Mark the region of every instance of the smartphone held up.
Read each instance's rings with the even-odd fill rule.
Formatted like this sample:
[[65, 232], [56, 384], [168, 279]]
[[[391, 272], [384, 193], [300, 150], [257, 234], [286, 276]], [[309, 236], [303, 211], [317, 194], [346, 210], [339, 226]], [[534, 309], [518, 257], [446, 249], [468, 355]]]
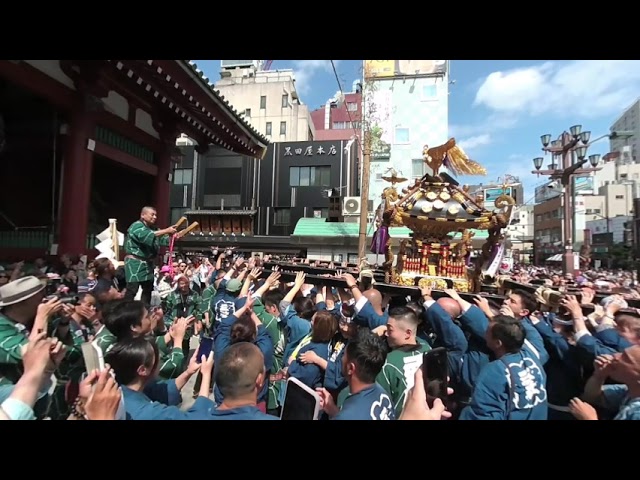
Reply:
[[449, 375], [448, 366], [448, 356], [446, 348], [440, 347], [431, 350], [423, 354], [422, 372], [424, 381], [424, 386], [427, 397], [428, 406], [432, 407], [435, 399], [439, 397], [446, 406], [448, 402], [448, 379]]
[[207, 336], [203, 336], [200, 340], [200, 343], [197, 356], [197, 363], [202, 363], [202, 357], [208, 358], [210, 354], [213, 350], [213, 346], [214, 342], [213, 338]]

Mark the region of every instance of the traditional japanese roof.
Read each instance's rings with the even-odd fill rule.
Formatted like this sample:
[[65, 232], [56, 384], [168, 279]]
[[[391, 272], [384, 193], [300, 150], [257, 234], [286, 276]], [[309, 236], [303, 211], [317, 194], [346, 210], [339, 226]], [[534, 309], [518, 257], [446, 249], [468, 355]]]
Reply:
[[244, 126], [265, 144], [265, 146], [270, 143], [267, 137], [258, 131], [242, 116], [240, 114], [219, 91], [214, 86], [199, 68], [193, 60], [182, 60], [193, 72], [197, 74], [203, 86], [209, 90], [223, 103], [230, 113], [232, 113], [240, 122]]
[[[194, 62], [187, 60], [108, 60], [107, 62], [132, 80], [139, 93], [157, 99], [187, 131], [183, 131], [201, 145], [215, 144], [232, 151], [259, 158], [264, 156], [269, 140], [246, 121], [239, 113], [214, 87], [207, 77], [199, 70]], [[167, 116], [158, 115], [157, 118], [162, 124]]]
[[424, 179], [417, 181], [395, 205], [395, 212], [391, 219], [392, 226], [405, 226], [422, 233], [430, 233], [439, 234], [459, 231], [465, 229], [486, 229], [489, 225], [493, 213], [483, 208], [457, 187], [447, 182], [431, 182]]
[[223, 215], [228, 216], [232, 215], [249, 216], [253, 216], [258, 211], [254, 210], [192, 210], [184, 212], [184, 215], [190, 215], [194, 216], [201, 215]]

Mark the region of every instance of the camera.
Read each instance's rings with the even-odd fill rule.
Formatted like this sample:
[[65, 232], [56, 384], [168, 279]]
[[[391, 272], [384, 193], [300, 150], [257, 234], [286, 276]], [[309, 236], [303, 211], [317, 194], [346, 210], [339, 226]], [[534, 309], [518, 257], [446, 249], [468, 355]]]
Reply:
[[45, 301], [49, 301], [55, 298], [56, 298], [63, 304], [68, 304], [73, 306], [77, 306], [79, 304], [80, 300], [79, 296], [75, 295], [65, 295], [53, 294], [53, 295], [46, 296]]

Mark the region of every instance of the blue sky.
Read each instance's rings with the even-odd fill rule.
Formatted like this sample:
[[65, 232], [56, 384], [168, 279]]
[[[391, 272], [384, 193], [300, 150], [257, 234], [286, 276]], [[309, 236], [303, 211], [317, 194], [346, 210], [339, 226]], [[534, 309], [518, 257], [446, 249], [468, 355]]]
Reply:
[[[505, 174], [517, 175], [525, 185], [525, 202], [533, 196], [533, 187], [545, 180], [530, 173], [533, 168], [532, 158], [541, 155], [540, 135], [550, 133], [554, 138], [574, 124], [582, 124], [584, 129], [592, 132], [592, 139], [609, 132], [609, 127], [627, 107], [631, 105], [640, 94], [640, 61], [628, 60], [535, 61], [527, 60], [451, 60], [450, 80], [456, 82], [450, 86], [449, 105], [449, 132], [464, 148], [468, 155], [489, 169], [487, 177], [465, 178], [460, 180], [472, 183], [494, 181]], [[313, 109], [321, 107], [339, 88], [329, 60], [274, 60], [271, 69], [293, 69], [296, 73], [296, 81], [301, 100]], [[340, 81], [345, 91], [350, 91], [353, 81], [361, 76], [362, 60], [334, 60]], [[219, 79], [220, 60], [195, 60], [199, 67], [214, 82]], [[609, 149], [608, 140], [602, 140], [589, 148], [589, 154], [595, 153], [606, 154]]]

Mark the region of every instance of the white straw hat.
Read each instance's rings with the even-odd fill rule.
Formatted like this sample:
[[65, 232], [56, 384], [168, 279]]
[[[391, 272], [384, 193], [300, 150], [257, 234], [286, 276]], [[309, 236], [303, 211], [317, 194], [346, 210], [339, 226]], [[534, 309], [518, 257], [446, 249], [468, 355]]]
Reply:
[[0, 307], [8, 306], [19, 303], [28, 299], [40, 292], [45, 288], [47, 281], [45, 280], [40, 280], [34, 276], [27, 276], [8, 283], [0, 287]]

